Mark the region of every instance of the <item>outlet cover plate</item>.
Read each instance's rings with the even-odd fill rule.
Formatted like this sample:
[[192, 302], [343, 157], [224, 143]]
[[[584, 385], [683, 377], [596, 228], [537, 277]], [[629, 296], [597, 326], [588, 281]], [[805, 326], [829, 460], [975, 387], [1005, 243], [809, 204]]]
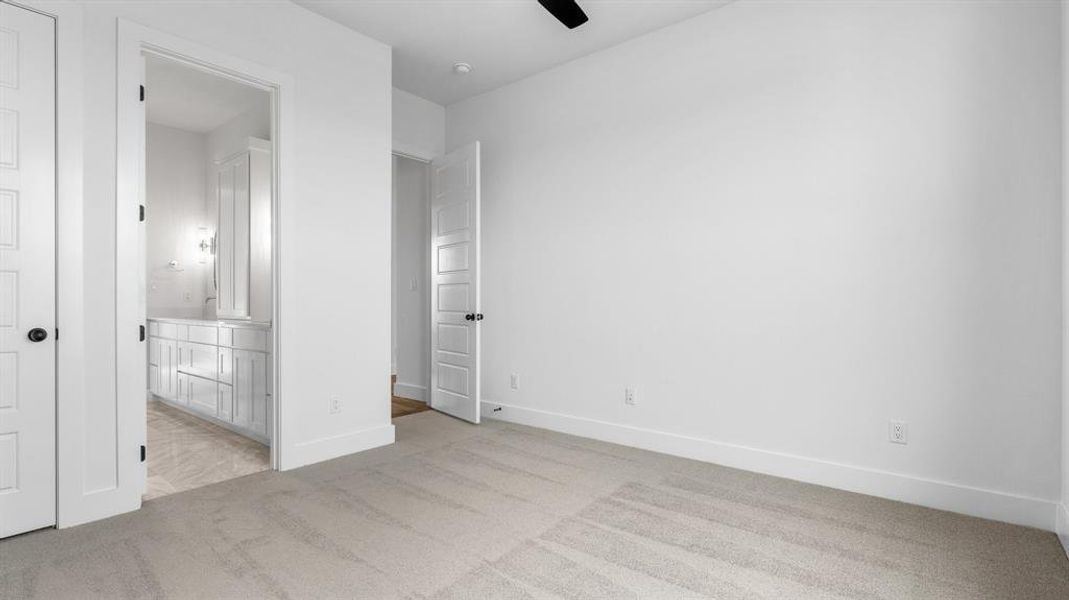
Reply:
[[889, 424], [888, 435], [889, 440], [891, 443], [902, 444], [904, 445], [908, 443], [908, 424], [904, 421], [891, 420]]

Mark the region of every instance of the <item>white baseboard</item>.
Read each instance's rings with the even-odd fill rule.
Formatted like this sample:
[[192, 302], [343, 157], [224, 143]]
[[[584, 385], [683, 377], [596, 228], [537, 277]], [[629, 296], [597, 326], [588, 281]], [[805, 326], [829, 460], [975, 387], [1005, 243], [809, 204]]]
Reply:
[[624, 425], [487, 401], [482, 401], [482, 415], [487, 417], [716, 464], [973, 516], [1055, 531], [1058, 505], [1053, 501], [921, 478], [863, 467], [849, 465]]
[[405, 383], [398, 381], [394, 387], [394, 394], [399, 397], [423, 402], [427, 402], [427, 386]]
[[284, 449], [281, 453], [282, 464], [279, 470], [287, 470], [348, 455], [381, 446], [392, 444], [395, 440], [395, 433], [394, 426], [390, 424], [370, 428], [362, 430], [300, 443]]
[[1069, 556], [1069, 507], [1064, 503], [1058, 505], [1057, 510], [1057, 523], [1056, 530], [1064, 550], [1066, 551], [1067, 556]]

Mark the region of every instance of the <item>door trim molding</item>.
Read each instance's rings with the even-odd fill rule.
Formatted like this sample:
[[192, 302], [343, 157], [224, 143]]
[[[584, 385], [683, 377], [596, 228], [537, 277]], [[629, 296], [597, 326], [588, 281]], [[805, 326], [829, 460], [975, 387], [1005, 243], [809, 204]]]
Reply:
[[[265, 90], [271, 94], [272, 162], [272, 379], [271, 410], [274, 415], [271, 450], [271, 468], [280, 469], [288, 462], [284, 407], [282, 403], [281, 341], [284, 335], [282, 314], [281, 289], [285, 279], [280, 258], [285, 201], [293, 195], [295, 163], [292, 145], [287, 137], [294, 129], [294, 80], [290, 75], [120, 18], [118, 24], [117, 69], [117, 172], [116, 225], [117, 249], [138, 243], [142, 225], [130, 217], [144, 200], [144, 108], [134, 92], [142, 82], [141, 61], [142, 54], [150, 54]], [[120, 407], [144, 402], [144, 353], [142, 345], [135, 336], [121, 334], [134, 330], [144, 319], [144, 281], [143, 256], [131, 258], [116, 253], [117, 394]], [[144, 441], [145, 423], [131, 424]]]

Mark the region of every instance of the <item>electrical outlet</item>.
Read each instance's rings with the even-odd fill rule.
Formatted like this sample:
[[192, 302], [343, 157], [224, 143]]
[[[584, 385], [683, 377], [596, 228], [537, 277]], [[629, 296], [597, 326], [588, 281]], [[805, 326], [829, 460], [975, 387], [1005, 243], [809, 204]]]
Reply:
[[631, 387], [625, 388], [625, 404], [631, 406], [635, 406], [637, 402], [636, 396], [637, 396], [635, 388]]
[[342, 404], [341, 398], [336, 396], [331, 396], [329, 403], [329, 412], [332, 414], [340, 413]]
[[519, 375], [514, 373], [510, 375], [510, 386], [512, 390], [519, 390]]
[[192, 300], [192, 293], [189, 291], [185, 291], [184, 294], [184, 300], [188, 302]]
[[889, 426], [889, 440], [891, 443], [902, 444], [904, 445], [908, 443], [908, 424], [903, 421], [890, 421]]
[[416, 291], [418, 287], [418, 282], [417, 278], [413, 277], [411, 277], [409, 283], [409, 291]]

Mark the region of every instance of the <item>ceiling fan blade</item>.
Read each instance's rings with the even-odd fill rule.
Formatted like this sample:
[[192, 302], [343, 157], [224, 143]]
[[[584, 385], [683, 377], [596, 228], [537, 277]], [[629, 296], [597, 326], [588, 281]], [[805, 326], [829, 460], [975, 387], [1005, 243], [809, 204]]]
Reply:
[[588, 17], [575, 0], [538, 0], [540, 4], [569, 29], [574, 29], [588, 21]]

